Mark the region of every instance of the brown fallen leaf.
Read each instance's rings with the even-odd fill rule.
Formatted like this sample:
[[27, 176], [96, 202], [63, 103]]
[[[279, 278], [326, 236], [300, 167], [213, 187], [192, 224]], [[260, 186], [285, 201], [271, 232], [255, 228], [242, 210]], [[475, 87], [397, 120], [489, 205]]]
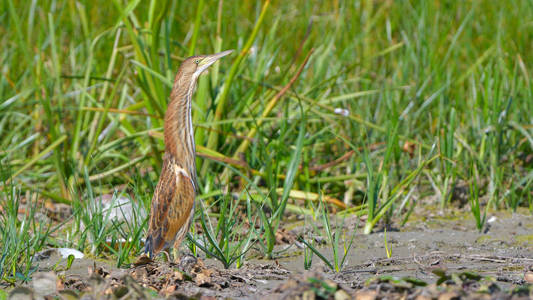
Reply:
[[198, 273], [194, 279], [195, 283], [199, 286], [202, 286], [210, 284], [211, 282], [209, 277], [202, 273]]
[[205, 268], [200, 271], [203, 275], [204, 275], [208, 277], [211, 277], [212, 273], [213, 275], [214, 270], [209, 268]]
[[173, 275], [173, 280], [179, 281], [183, 281], [184, 279], [184, 277], [182, 273], [177, 271], [175, 271]]
[[167, 286], [162, 289], [161, 289], [160, 293], [166, 295], [172, 294], [172, 293], [176, 291], [176, 285], [175, 285], [172, 284]]
[[59, 277], [57, 277], [56, 284], [56, 291], [59, 292], [64, 290], [65, 288], [63, 278]]
[[416, 148], [416, 144], [409, 141], [405, 141], [403, 146], [402, 149], [405, 152], [409, 154], [410, 158], [413, 158], [414, 156], [414, 152]]

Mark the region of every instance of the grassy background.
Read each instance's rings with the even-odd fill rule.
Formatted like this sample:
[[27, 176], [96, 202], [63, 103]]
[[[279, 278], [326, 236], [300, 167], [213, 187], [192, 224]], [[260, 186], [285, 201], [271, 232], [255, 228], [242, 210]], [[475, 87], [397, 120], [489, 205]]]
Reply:
[[[116, 259], [121, 266], [141, 251], [145, 227], [142, 217], [124, 226], [106, 226], [107, 213], [99, 206], [88, 207], [98, 195], [123, 193], [142, 207], [148, 207], [160, 168], [163, 148], [161, 125], [174, 74], [185, 56], [231, 49], [238, 50], [200, 79], [193, 106], [198, 151], [199, 201], [197, 216], [204, 230], [192, 233], [200, 249], [229, 265], [240, 262], [251, 245], [259, 245], [266, 256], [274, 256], [275, 232], [289, 212], [329, 224], [326, 209], [341, 215], [363, 215], [367, 234], [386, 216], [405, 222], [416, 205], [433, 202], [445, 209], [455, 206], [456, 193], [463, 192], [480, 229], [487, 209], [533, 208], [533, 94], [532, 89], [533, 51], [533, 3], [529, 1], [242, 1], [73, 1], [4, 1], [0, 4], [0, 111], [1, 219], [2, 278], [7, 281], [30, 274], [32, 254], [48, 246], [66, 246]], [[43, 201], [71, 205], [74, 215], [59, 224], [31, 217], [41, 210]], [[24, 217], [18, 215], [22, 203], [34, 203]], [[334, 246], [340, 235], [325, 231]], [[131, 243], [116, 242], [133, 236]]]

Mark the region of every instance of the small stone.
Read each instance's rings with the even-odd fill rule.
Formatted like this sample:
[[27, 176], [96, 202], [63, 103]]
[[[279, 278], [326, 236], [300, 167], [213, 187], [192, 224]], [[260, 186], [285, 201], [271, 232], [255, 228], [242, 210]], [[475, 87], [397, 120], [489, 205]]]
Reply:
[[46, 296], [54, 294], [58, 291], [56, 290], [57, 286], [57, 275], [53, 272], [37, 272], [33, 277], [33, 288], [36, 294], [42, 296]]

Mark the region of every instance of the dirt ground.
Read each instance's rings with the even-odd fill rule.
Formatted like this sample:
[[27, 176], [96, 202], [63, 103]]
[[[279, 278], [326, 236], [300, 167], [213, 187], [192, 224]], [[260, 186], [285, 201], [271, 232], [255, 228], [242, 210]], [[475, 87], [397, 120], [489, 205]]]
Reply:
[[[303, 229], [296, 224], [286, 227], [283, 234], [287, 236], [285, 244], [278, 245], [278, 250], [289, 248], [275, 260], [251, 259], [240, 269], [225, 269], [214, 260], [202, 258], [197, 260], [189, 256], [184, 256], [179, 264], [160, 261], [137, 265], [127, 269], [116, 269], [111, 263], [86, 259], [76, 259], [69, 270], [56, 273], [49, 272], [60, 258], [54, 255], [39, 261], [39, 271], [34, 276], [32, 282], [8, 291], [12, 297], [22, 296], [28, 299], [49, 293], [64, 299], [74, 299], [82, 296], [86, 299], [114, 298], [129, 299], [160, 298], [181, 299], [205, 299], [222, 298], [245, 299], [448, 299], [528, 299], [533, 296], [533, 217], [526, 211], [521, 214], [497, 213], [489, 215], [487, 226], [481, 234], [476, 230], [474, 221], [466, 213], [446, 214], [446, 218], [430, 213], [417, 213], [420, 217], [415, 217], [403, 227], [389, 227], [386, 233], [387, 241], [392, 254], [389, 259], [386, 254], [384, 234], [382, 230], [369, 235], [357, 234], [341, 273], [331, 272], [315, 254], [311, 270], [304, 270], [303, 251], [292, 238], [302, 233]], [[319, 248], [327, 258], [331, 258], [331, 246], [325, 245]], [[357, 222], [345, 221], [346, 230], [352, 230]]]

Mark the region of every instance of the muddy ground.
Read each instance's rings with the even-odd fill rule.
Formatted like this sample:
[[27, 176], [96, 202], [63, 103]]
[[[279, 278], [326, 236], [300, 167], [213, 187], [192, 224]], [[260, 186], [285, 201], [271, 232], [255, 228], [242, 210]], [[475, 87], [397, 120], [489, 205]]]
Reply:
[[[297, 223], [287, 226], [282, 234], [286, 243], [277, 246], [277, 250], [287, 249], [274, 260], [252, 258], [240, 269], [225, 269], [214, 260], [202, 258], [196, 260], [185, 255], [179, 264], [160, 261], [142, 264], [126, 269], [117, 269], [109, 262], [87, 259], [76, 259], [68, 271], [49, 272], [60, 258], [57, 254], [39, 261], [39, 272], [34, 274], [34, 281], [16, 288], [8, 287], [12, 296], [26, 296], [50, 293], [65, 299], [72, 299], [83, 296], [87, 299], [112, 298], [136, 299], [165, 297], [183, 299], [192, 298], [279, 299], [283, 298], [318, 299], [372, 299], [376, 298], [437, 299], [477, 298], [514, 299], [533, 297], [533, 217], [525, 210], [522, 214], [498, 213], [489, 215], [487, 225], [480, 234], [476, 228], [474, 221], [465, 212], [446, 213], [446, 217], [420, 211], [403, 227], [389, 226], [386, 235], [392, 255], [387, 258], [383, 228], [369, 235], [356, 234], [351, 250], [340, 273], [331, 272], [315, 254], [311, 270], [304, 270], [303, 251], [293, 239], [304, 231]], [[319, 248], [327, 258], [331, 258], [331, 246], [325, 245]], [[360, 222], [347, 220], [344, 225], [349, 231]]]

